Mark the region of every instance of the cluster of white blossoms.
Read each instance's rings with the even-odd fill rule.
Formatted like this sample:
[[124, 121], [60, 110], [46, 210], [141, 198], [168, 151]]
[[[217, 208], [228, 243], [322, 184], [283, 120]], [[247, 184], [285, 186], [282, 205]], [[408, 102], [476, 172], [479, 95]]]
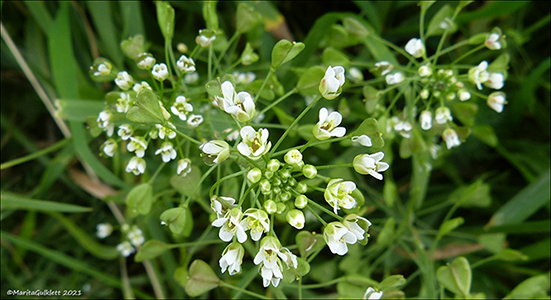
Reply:
[[[133, 253], [143, 245], [145, 241], [142, 231], [136, 226], [131, 227], [127, 224], [123, 224], [121, 227], [121, 231], [124, 236], [123, 241], [116, 246], [116, 250], [120, 252], [122, 256], [127, 257]], [[111, 224], [107, 223], [101, 223], [96, 226], [97, 231], [96, 234], [98, 238], [103, 239], [109, 236], [113, 232], [113, 228]]]
[[[124, 120], [131, 109], [137, 106], [136, 101], [143, 90], [154, 91], [147, 81], [137, 81], [126, 71], [120, 71], [114, 77], [114, 83], [121, 90], [111, 92], [107, 94], [106, 108], [100, 112], [96, 120], [96, 126], [104, 131], [109, 138], [100, 147], [101, 153], [107, 157], [114, 157], [118, 151], [125, 151], [136, 154], [128, 160], [125, 168], [126, 172], [136, 175], [144, 174], [146, 167], [145, 153], [152, 144], [157, 148], [151, 151], [165, 163], [175, 160], [180, 156], [177, 167], [177, 175], [186, 176], [191, 170], [191, 159], [183, 157], [183, 152], [177, 150], [181, 145], [177, 140], [177, 125], [184, 124], [189, 128], [194, 128], [203, 123], [203, 115], [194, 113], [194, 107], [185, 96], [174, 93], [172, 97], [167, 98], [163, 97], [162, 86], [159, 93], [155, 94], [158, 98], [162, 117], [157, 124], [151, 124], [144, 130], [143, 126], [125, 122], [119, 120]], [[174, 84], [174, 79], [170, 77], [168, 66], [164, 63], [158, 63], [151, 53], [145, 52], [138, 55], [136, 60], [138, 68], [150, 72], [155, 88], [163, 85], [165, 80]], [[178, 82], [187, 75], [197, 74], [194, 60], [186, 55], [182, 55], [175, 63], [179, 74]], [[102, 62], [91, 67], [91, 76], [107, 76], [113, 72], [112, 64], [102, 60]], [[170, 121], [172, 114], [175, 118], [177, 124]]]
[[[418, 114], [418, 122], [421, 128], [426, 131], [431, 130], [434, 124], [442, 125], [438, 130], [448, 149], [455, 147], [462, 143], [456, 130], [448, 103], [452, 101], [464, 102], [470, 100], [473, 94], [486, 98], [489, 107], [499, 113], [503, 111], [504, 106], [507, 102], [505, 93], [497, 91], [485, 96], [477, 92], [487, 87], [498, 91], [503, 88], [506, 75], [502, 66], [493, 66], [485, 61], [469, 69], [467, 74], [459, 74], [457, 69], [435, 66], [432, 61], [427, 58], [425, 46], [422, 40], [418, 38], [411, 38], [404, 47], [406, 53], [410, 55], [412, 60], [421, 58], [423, 62], [418, 65], [417, 74], [406, 76], [404, 72], [394, 70], [400, 68], [387, 61], [376, 62], [371, 70], [374, 74], [384, 77], [387, 85], [392, 86], [407, 82], [416, 84], [419, 92], [417, 98], [425, 103], [425, 108]], [[410, 138], [414, 119], [392, 116], [389, 125], [390, 130], [400, 134], [403, 138]], [[497, 28], [488, 34], [484, 42], [484, 46], [491, 50], [501, 50], [506, 43], [500, 30]], [[404, 114], [409, 116], [416, 115], [416, 107], [405, 107]], [[406, 114], [407, 110], [414, 110], [413, 114]]]

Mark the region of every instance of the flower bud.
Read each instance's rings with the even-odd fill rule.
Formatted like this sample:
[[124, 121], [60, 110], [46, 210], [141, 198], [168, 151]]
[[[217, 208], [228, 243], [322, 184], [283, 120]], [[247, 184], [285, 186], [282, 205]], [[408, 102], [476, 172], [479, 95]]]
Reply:
[[271, 181], [272, 185], [275, 186], [281, 186], [282, 182], [280, 178], [276, 177], [274, 177]]
[[292, 196], [290, 192], [286, 191], [280, 194], [280, 199], [284, 202], [288, 201], [289, 199], [290, 201], [291, 196]]
[[250, 170], [247, 175], [248, 180], [252, 183], [256, 183], [262, 179], [262, 172], [261, 170], [257, 168], [254, 168]]
[[280, 171], [280, 175], [285, 182], [286, 180], [287, 179], [291, 177], [291, 174], [289, 170], [285, 169], [285, 170]]
[[280, 214], [284, 212], [286, 208], [286, 205], [284, 203], [280, 202], [278, 202], [277, 205], [277, 214]]
[[274, 173], [274, 172], [267, 170], [265, 171], [264, 172], [264, 177], [268, 179], [271, 179], [273, 177]]
[[264, 209], [270, 214], [273, 214], [277, 212], [278, 208], [276, 202], [272, 200], [266, 200], [263, 205]]
[[328, 100], [331, 100], [339, 96], [342, 90], [342, 87], [345, 82], [345, 69], [341, 66], [337, 66], [335, 67], [329, 66], [326, 71], [324, 78], [320, 81], [319, 90], [322, 96]]
[[145, 52], [143, 53], [142, 53], [138, 56], [137, 63], [138, 68], [145, 70], [149, 70], [155, 65], [156, 61], [152, 54]]
[[303, 209], [308, 203], [308, 198], [304, 195], [300, 195], [295, 198], [295, 207], [300, 208], [298, 209]]
[[304, 228], [305, 219], [304, 215], [302, 211], [297, 209], [292, 209], [294, 210], [289, 211], [286, 216], [286, 219], [289, 224], [297, 229], [301, 229]]
[[279, 160], [275, 159], [271, 159], [268, 163], [267, 165], [267, 169], [272, 172], [275, 172], [280, 168], [280, 164]]
[[317, 174], [317, 170], [315, 166], [307, 164], [308, 165], [304, 165], [302, 169], [302, 172], [305, 177], [310, 179], [314, 178]]
[[262, 193], [265, 194], [267, 194], [271, 192], [271, 182], [266, 179], [262, 179], [259, 184], [260, 184], [260, 188]]
[[419, 66], [418, 72], [419, 76], [423, 77], [427, 77], [431, 75], [432, 74], [432, 70], [429, 65], [424, 65], [420, 67]]
[[291, 165], [295, 165], [300, 163], [302, 160], [302, 154], [299, 150], [295, 149], [294, 149], [287, 152], [284, 157], [285, 162]]
[[308, 187], [307, 186], [304, 182], [299, 182], [296, 187], [296, 191], [302, 194], [307, 192]]

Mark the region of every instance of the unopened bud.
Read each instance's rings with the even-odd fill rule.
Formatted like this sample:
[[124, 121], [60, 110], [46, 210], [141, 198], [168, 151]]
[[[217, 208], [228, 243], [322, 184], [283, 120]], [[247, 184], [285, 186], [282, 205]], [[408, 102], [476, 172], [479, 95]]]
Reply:
[[281, 162], [280, 164], [279, 160], [275, 159], [273, 159], [269, 161], [267, 165], [267, 169], [272, 172], [276, 172], [280, 167]]
[[272, 214], [276, 213], [278, 209], [277, 210], [277, 205], [275, 201], [271, 200], [266, 200], [263, 205], [265, 210], [270, 214]]
[[284, 203], [280, 202], [278, 202], [277, 205], [277, 214], [280, 214], [284, 212], [286, 208], [286, 205]]
[[289, 224], [297, 229], [301, 229], [304, 228], [305, 218], [303, 212], [299, 210], [295, 209], [289, 211], [286, 216], [286, 219]]
[[302, 169], [302, 172], [305, 177], [310, 179], [314, 178], [317, 174], [317, 170], [315, 166], [307, 164], [308, 165], [304, 165]]
[[308, 198], [304, 195], [300, 195], [295, 198], [295, 207], [300, 208], [298, 209], [303, 209], [308, 203]]
[[280, 199], [284, 202], [289, 201], [292, 196], [290, 192], [286, 191], [280, 194]]
[[285, 162], [291, 165], [295, 165], [299, 164], [302, 160], [302, 154], [299, 150], [295, 149], [294, 149], [287, 152], [284, 157]]
[[261, 170], [257, 168], [253, 168], [248, 172], [247, 177], [250, 182], [255, 183], [259, 182], [262, 178], [262, 172]]
[[271, 183], [266, 179], [262, 179], [259, 184], [260, 184], [260, 188], [262, 193], [265, 194], [267, 194], [271, 192]]
[[301, 194], [306, 193], [307, 189], [307, 185], [303, 182], [299, 182], [296, 187], [296, 191]]

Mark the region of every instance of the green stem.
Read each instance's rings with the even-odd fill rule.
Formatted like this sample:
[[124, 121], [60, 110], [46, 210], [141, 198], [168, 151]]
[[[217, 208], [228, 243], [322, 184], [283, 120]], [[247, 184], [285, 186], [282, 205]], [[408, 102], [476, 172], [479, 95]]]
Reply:
[[277, 105], [284, 100], [290, 96], [298, 91], [295, 87], [288, 92], [282, 96], [278, 99], [273, 102], [257, 114], [257, 116], [261, 115], [265, 113], [273, 107]]
[[259, 90], [255, 96], [254, 101], [256, 103], [259, 97], [265, 86], [266, 85], [269, 78], [273, 73], [274, 71], [271, 67], [261, 86]]
[[485, 46], [486, 45], [482, 44], [466, 53], [461, 56], [452, 62], [449, 66], [450, 67], [454, 66], [456, 63], [460, 61], [466, 57], [467, 57], [472, 54], [484, 48]]
[[162, 162], [160, 166], [157, 169], [151, 178], [150, 177], [149, 184], [152, 184], [160, 172], [166, 164], [165, 162]]
[[319, 214], [316, 213], [314, 209], [313, 209], [308, 205], [305, 207], [310, 210], [318, 220], [322, 223], [324, 227], [327, 226], [327, 222], [324, 221]]
[[311, 104], [307, 106], [301, 113], [293, 122], [289, 127], [283, 134], [279, 139], [275, 145], [270, 152], [269, 157], [272, 157], [275, 152], [285, 138], [299, 121], [304, 117], [309, 110], [317, 104], [322, 97], [321, 95], [318, 95]]
[[405, 57], [411, 62], [416, 65], [420, 65], [421, 64], [417, 61], [403, 49], [388, 41], [376, 35], [372, 34], [368, 36], [371, 37], [375, 39], [377, 41], [384, 44], [393, 49]]
[[217, 62], [217, 64], [220, 64], [222, 59], [223, 59], [225, 54], [232, 44], [241, 34], [237, 32], [235, 32], [232, 36], [228, 42], [226, 47], [221, 53], [219, 58]]
[[353, 167], [353, 163], [347, 163], [345, 164], [338, 164], [332, 165], [316, 166], [316, 169], [319, 170], [333, 168], [340, 168], [349, 167]]
[[173, 244], [169, 246], [169, 249], [180, 248], [184, 248], [201, 245], [220, 244], [225, 242], [219, 239], [214, 240], [198, 241], [185, 243]]
[[265, 296], [254, 292], [249, 291], [233, 285], [227, 283], [223, 281], [220, 281], [219, 285], [222, 287], [225, 287], [236, 290], [254, 297], [261, 299], [272, 299], [270, 298]]
[[202, 183], [207, 177], [207, 176], [218, 166], [214, 165], [206, 172], [205, 172], [198, 182], [193, 190], [189, 195], [185, 203], [184, 202], [184, 207], [188, 207], [188, 205], [191, 199], [195, 192], [198, 190]]
[[3, 170], [14, 166], [37, 158], [42, 157], [41, 156], [54, 151], [64, 146], [71, 141], [71, 138], [67, 138], [62, 140], [51, 146], [41, 150], [19, 158], [3, 163], [0, 166], [0, 170]]
[[311, 204], [321, 210], [327, 214], [339, 220], [339, 221], [343, 221], [343, 217], [341, 217], [333, 212], [334, 211], [331, 211], [314, 201], [313, 200], [309, 200], [308, 203], [309, 206]]
[[186, 139], [198, 145], [199, 145], [203, 144], [199, 141], [181, 132], [175, 128], [170, 128], [173, 130], [178, 134], [185, 138]]
[[341, 281], [345, 280], [345, 277], [340, 277], [329, 281], [316, 284], [314, 284], [302, 285], [302, 289], [314, 289], [321, 288], [333, 285]]

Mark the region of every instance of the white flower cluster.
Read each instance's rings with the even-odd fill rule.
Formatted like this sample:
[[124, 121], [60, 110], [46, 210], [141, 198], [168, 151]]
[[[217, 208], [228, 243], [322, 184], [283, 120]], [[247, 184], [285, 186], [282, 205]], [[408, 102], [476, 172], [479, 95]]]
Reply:
[[[142, 231], [136, 226], [131, 227], [127, 224], [123, 224], [121, 228], [122, 233], [125, 235], [125, 239], [120, 243], [116, 246], [116, 250], [120, 252], [122, 256], [127, 257], [129, 256], [142, 246], [145, 241]], [[104, 225], [105, 224], [98, 224], [98, 238], [100, 231], [100, 225], [103, 229]]]

